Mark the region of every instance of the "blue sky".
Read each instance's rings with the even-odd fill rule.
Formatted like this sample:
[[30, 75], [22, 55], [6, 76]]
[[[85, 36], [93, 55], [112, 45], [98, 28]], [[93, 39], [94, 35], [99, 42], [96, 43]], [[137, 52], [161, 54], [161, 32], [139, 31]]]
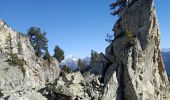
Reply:
[[[104, 52], [108, 44], [104, 39], [105, 39], [107, 33], [112, 33], [112, 30], [116, 17], [111, 16], [110, 13], [109, 4], [115, 0], [1, 0], [0, 13], [0, 18], [6, 21], [6, 23], [14, 29], [23, 33], [26, 33], [28, 28], [32, 26], [40, 27], [42, 30], [48, 32], [47, 37], [49, 40], [49, 50], [52, 55], [54, 46], [59, 45], [65, 52], [65, 56], [72, 55], [80, 57], [85, 57], [90, 55], [90, 50], [94, 50], [98, 52]], [[156, 5], [157, 13], [160, 25], [161, 33], [161, 44], [162, 48], [170, 48], [170, 45], [167, 44], [170, 43], [170, 36], [169, 32], [170, 28], [170, 13], [168, 13], [170, 9], [170, 0], [156, 0]]]

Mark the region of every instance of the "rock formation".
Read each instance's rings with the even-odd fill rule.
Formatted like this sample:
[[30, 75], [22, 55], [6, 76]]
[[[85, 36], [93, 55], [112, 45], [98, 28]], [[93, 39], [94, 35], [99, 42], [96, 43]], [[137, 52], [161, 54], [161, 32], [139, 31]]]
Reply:
[[[32, 89], [37, 90], [41, 88], [45, 85], [45, 83], [52, 81], [58, 77], [60, 69], [59, 69], [57, 60], [55, 59], [54, 58], [50, 64], [46, 61], [41, 58], [39, 58], [36, 56], [32, 46], [31, 45], [27, 36], [20, 33], [16, 31], [11, 29], [4, 21], [0, 20], [0, 89], [2, 94], [3, 92], [4, 97], [6, 97], [13, 94], [14, 93], [24, 91], [32, 91]], [[16, 61], [14, 62], [10, 62], [13, 60], [9, 60], [12, 59]]]
[[170, 100], [169, 93], [170, 93], [169, 88], [169, 83], [162, 59], [160, 48], [160, 33], [158, 24], [155, 11], [154, 0], [133, 0], [132, 4], [126, 7], [122, 16], [116, 23], [113, 30], [115, 33], [115, 38], [111, 44], [107, 47], [106, 51], [106, 55], [109, 60], [112, 64], [108, 69], [105, 75], [104, 80], [105, 87], [104, 94], [102, 100], [115, 100], [113, 99], [123, 100]]
[[[124, 9], [122, 16], [118, 20], [115, 25], [113, 29], [115, 38], [111, 44], [106, 48], [106, 57], [104, 57], [106, 61], [103, 63], [108, 63], [105, 70], [104, 74], [98, 75], [89, 75], [88, 78], [93, 77], [91, 82], [86, 81], [87, 74], [84, 76], [84, 80], [80, 80], [85, 84], [89, 85], [84, 85], [80, 82], [76, 85], [75, 83], [73, 89], [74, 90], [66, 88], [73, 85], [73, 83], [70, 85], [66, 84], [72, 80], [63, 83], [68, 85], [62, 85], [62, 87], [51, 90], [56, 93], [56, 91], [62, 90], [64, 91], [57, 92], [57, 95], [62, 94], [62, 98], [68, 96], [72, 100], [76, 99], [89, 100], [170, 100], [170, 88], [166, 70], [165, 70], [160, 49], [160, 33], [155, 11], [154, 0], [131, 0], [128, 5]], [[97, 84], [99, 81], [99, 84], [97, 88], [97, 93], [94, 84]], [[98, 81], [94, 81], [94, 77], [98, 77]], [[92, 91], [90, 93], [86, 91], [82, 91], [87, 89]], [[79, 88], [77, 92], [74, 91], [75, 88]], [[90, 94], [93, 93], [97, 94], [97, 96]], [[63, 81], [57, 81], [62, 83]], [[91, 84], [92, 88], [89, 87]], [[103, 81], [103, 86], [102, 84]], [[65, 99], [60, 99], [63, 100]]]
[[[91, 64], [96, 66], [89, 70], [82, 73], [78, 72], [70, 73], [61, 73], [59, 78], [58, 78], [59, 71], [57, 61], [53, 58], [53, 63], [49, 64], [41, 58], [37, 58], [31, 45], [28, 38], [24, 35], [20, 34], [9, 27], [2, 21], [0, 21], [0, 89], [0, 96], [3, 92], [5, 98], [11, 100], [21, 100], [25, 99], [34, 100], [47, 100], [45, 99], [54, 100], [170, 100], [170, 86], [167, 74], [163, 64], [162, 57], [160, 49], [160, 34], [158, 22], [156, 16], [155, 8], [154, 4], [154, 0], [128, 0], [130, 1], [124, 9], [120, 17], [115, 24], [113, 29], [115, 38], [112, 42], [106, 49], [105, 55], [101, 54], [99, 64]], [[16, 61], [21, 61], [25, 63], [22, 67], [20, 63], [18, 65], [10, 65], [9, 58], [13, 56], [19, 60]], [[103, 67], [98, 71], [96, 71], [97, 67]], [[13, 55], [10, 54], [17, 54], [17, 57]], [[45, 87], [45, 83], [47, 83]], [[37, 92], [35, 91], [40, 90]]]

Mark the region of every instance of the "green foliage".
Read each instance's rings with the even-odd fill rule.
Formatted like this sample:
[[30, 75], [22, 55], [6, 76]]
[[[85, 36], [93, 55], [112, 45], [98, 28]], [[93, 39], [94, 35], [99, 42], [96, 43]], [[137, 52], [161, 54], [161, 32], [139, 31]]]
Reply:
[[72, 71], [70, 67], [66, 65], [64, 65], [62, 70], [66, 73], [71, 73]]
[[0, 98], [4, 96], [4, 93], [3, 95], [1, 88], [0, 90]]
[[[14, 54], [12, 50], [13, 50], [12, 39], [11, 34], [9, 33], [7, 38], [6, 41], [7, 44], [5, 45], [7, 45], [6, 48], [8, 51], [9, 58], [7, 60], [8, 63], [13, 66], [19, 66], [19, 67], [23, 73], [25, 77], [25, 73], [26, 71], [23, 66], [24, 66], [25, 62], [25, 61], [21, 59], [16, 55], [18, 54]], [[18, 38], [19, 39], [18, 46], [18, 53], [21, 54], [22, 50], [20, 39], [20, 35]]]
[[105, 40], [106, 41], [110, 43], [112, 43], [113, 39], [113, 35], [107, 34], [107, 36]]
[[64, 61], [64, 52], [59, 46], [55, 46], [54, 53], [53, 57], [55, 57], [60, 63], [63, 59]]
[[110, 9], [115, 10], [111, 13], [114, 17], [116, 15], [121, 16], [121, 15], [123, 11], [126, 6], [127, 0], [116, 0], [116, 2], [114, 2], [110, 5]]
[[25, 62], [16, 55], [18, 54], [9, 54], [10, 58], [8, 58], [7, 62], [8, 60], [9, 64], [13, 65], [24, 66], [24, 64]]
[[94, 63], [92, 62], [97, 62], [99, 59], [99, 55], [96, 51], [92, 50], [91, 51], [91, 62]]
[[23, 73], [25, 77], [25, 73], [26, 71], [24, 67], [25, 61], [21, 59], [16, 55], [18, 54], [9, 54], [9, 59], [8, 57], [7, 62], [11, 65], [15, 66], [19, 66], [19, 67]]
[[30, 27], [32, 28], [28, 29], [27, 35], [29, 36], [30, 40], [31, 43], [34, 49], [37, 56], [40, 57], [43, 55], [43, 51], [45, 51], [48, 46], [47, 44], [48, 42], [47, 38], [44, 36], [46, 36], [46, 32], [42, 32], [40, 28], [34, 27]]
[[128, 47], [130, 47], [136, 44], [135, 37], [135, 36], [131, 31], [127, 30], [126, 29], [126, 34], [128, 38]]
[[17, 37], [18, 41], [17, 45], [18, 47], [18, 54], [21, 54], [23, 50], [22, 47], [21, 41], [21, 37], [19, 33], [18, 33]]
[[4, 96], [4, 93], [3, 95], [1, 88], [0, 90], [0, 98]]
[[78, 66], [78, 67], [80, 71], [84, 70], [85, 64], [81, 59], [78, 59], [78, 64], [77, 62]]
[[4, 48], [8, 50], [8, 53], [12, 54], [13, 53], [12, 50], [13, 50], [12, 41], [11, 33], [8, 33], [8, 35], [6, 41], [6, 48]]
[[48, 61], [50, 64], [52, 59], [48, 50], [48, 48], [46, 48], [45, 51], [44, 60], [48, 60]]

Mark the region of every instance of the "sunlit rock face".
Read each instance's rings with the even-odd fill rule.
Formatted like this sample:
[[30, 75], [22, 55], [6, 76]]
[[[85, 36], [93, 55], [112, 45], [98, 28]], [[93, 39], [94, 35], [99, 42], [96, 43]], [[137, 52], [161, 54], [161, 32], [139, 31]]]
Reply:
[[[5, 97], [13, 93], [20, 91], [28, 91], [33, 89], [35, 90], [40, 88], [45, 85], [46, 82], [48, 82], [52, 81], [58, 77], [59, 76], [59, 72], [60, 70], [58, 66], [58, 61], [55, 59], [52, 60], [52, 63], [49, 64], [47, 61], [43, 60], [43, 58], [39, 58], [36, 56], [32, 46], [31, 45], [27, 36], [16, 31], [12, 29], [2, 20], [0, 20], [0, 88]], [[17, 55], [17, 56], [20, 60], [24, 62], [23, 66], [13, 65], [9, 64], [8, 60], [11, 56], [10, 55], [11, 53]]]
[[111, 44], [107, 47], [106, 51], [106, 55], [109, 60], [112, 64], [108, 69], [106, 73], [104, 82], [106, 87], [104, 91], [103, 100], [160, 100], [170, 100], [169, 93], [170, 93], [169, 88], [169, 83], [167, 75], [162, 59], [160, 48], [160, 32], [157, 20], [155, 11], [154, 0], [132, 0], [133, 4], [131, 4], [127, 7], [126, 7], [124, 12], [122, 16], [116, 23], [114, 29], [115, 34], [115, 38]]
[[[13, 30], [9, 27], [2, 21], [0, 21], [0, 88], [5, 95], [4, 97], [10, 95], [9, 99], [13, 100], [18, 99], [22, 100], [29, 99], [33, 97], [36, 100], [47, 100], [45, 99], [54, 100], [170, 100], [170, 88], [168, 79], [167, 75], [162, 59], [162, 55], [160, 49], [160, 32], [155, 10], [154, 0], [129, 0], [120, 19], [116, 22], [113, 29], [115, 38], [113, 41], [106, 49], [105, 56], [103, 53], [101, 56], [102, 59], [96, 64], [93, 64], [94, 68], [92, 68], [82, 73], [79, 71], [71, 73], [66, 73], [62, 72], [60, 77], [58, 77], [59, 72], [58, 63], [55, 59], [49, 64], [41, 58], [37, 58], [27, 36], [21, 34]], [[15, 53], [21, 59], [25, 62], [24, 67], [10, 65], [7, 61], [9, 57], [9, 52]], [[9, 45], [7, 41], [10, 35], [11, 36], [12, 46], [12, 50], [9, 51]], [[39, 92], [33, 91], [40, 89], [43, 95], [48, 98], [43, 97]], [[48, 83], [43, 89], [44, 84], [49, 81], [53, 81], [52, 83]], [[24, 93], [19, 91], [26, 91]], [[23, 52], [19, 52], [20, 49]], [[20, 46], [17, 45], [20, 43]], [[57, 79], [54, 81], [52, 80]]]

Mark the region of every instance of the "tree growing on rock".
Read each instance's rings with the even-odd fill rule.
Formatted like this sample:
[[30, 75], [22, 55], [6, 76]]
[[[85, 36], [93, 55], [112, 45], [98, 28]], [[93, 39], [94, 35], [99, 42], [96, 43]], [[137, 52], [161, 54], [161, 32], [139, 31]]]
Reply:
[[4, 96], [4, 93], [3, 95], [1, 88], [0, 90], [0, 98]]
[[92, 50], [91, 51], [91, 63], [97, 62], [99, 59], [99, 55], [96, 51]]
[[54, 54], [53, 57], [55, 57], [60, 63], [63, 59], [64, 61], [64, 51], [57, 45], [56, 45], [54, 50]]
[[82, 71], [85, 67], [85, 63], [80, 59], [79, 58], [77, 64], [80, 71]]
[[47, 46], [48, 48], [47, 42], [48, 44], [48, 41], [46, 37], [46, 32], [42, 32], [40, 28], [36, 27], [30, 27], [32, 28], [28, 29], [27, 36], [28, 34], [31, 44], [33, 47], [37, 56], [40, 57], [43, 55], [46, 50]]
[[47, 47], [45, 48], [45, 52], [44, 59], [47, 60], [49, 61], [47, 62], [51, 62], [51, 58], [52, 59], [49, 52]]
[[72, 71], [70, 67], [66, 65], [64, 65], [62, 69], [65, 73], [71, 73]]
[[21, 55], [23, 51], [22, 45], [21, 42], [21, 37], [20, 33], [17, 34], [18, 44], [17, 42], [18, 50], [18, 54], [20, 54]]
[[114, 11], [110, 13], [114, 16], [116, 15], [121, 16], [121, 15], [123, 11], [126, 6], [126, 3], [129, 1], [127, 0], [117, 0], [110, 5], [110, 9], [114, 10]]
[[11, 33], [8, 33], [8, 35], [6, 39], [6, 45], [5, 49], [9, 50], [8, 51], [8, 54], [13, 54], [13, 49], [12, 38]]
[[110, 43], [112, 43], [113, 39], [113, 35], [107, 34], [107, 36], [105, 40], [106, 41]]
[[[16, 53], [13, 52], [13, 48], [15, 47], [12, 43], [12, 37], [11, 33], [9, 33], [7, 38], [6, 41], [6, 48], [8, 51], [8, 55], [9, 57], [6, 61], [11, 65], [15, 66], [19, 66], [19, 67], [23, 73], [25, 77], [25, 70], [23, 66], [25, 65], [25, 60], [18, 57], [19, 56], [17, 55], [21, 53], [19, 51], [21, 50], [19, 49], [23, 49], [22, 48], [18, 46], [21, 46], [21, 44], [17, 44], [18, 48], [18, 54]], [[20, 51], [22, 52], [22, 50]]]

